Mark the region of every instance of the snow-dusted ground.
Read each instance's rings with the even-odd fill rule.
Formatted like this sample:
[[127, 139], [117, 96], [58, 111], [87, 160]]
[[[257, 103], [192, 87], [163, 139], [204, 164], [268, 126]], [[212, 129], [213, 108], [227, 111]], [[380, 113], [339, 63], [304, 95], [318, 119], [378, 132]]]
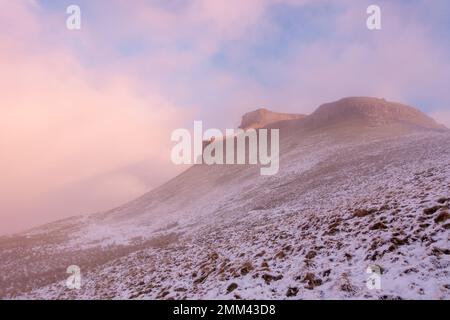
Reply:
[[[259, 176], [259, 168], [250, 166], [195, 166], [172, 181], [129, 204], [107, 213], [70, 219], [11, 238], [0, 238], [0, 297], [30, 299], [42, 298], [57, 299], [125, 298], [148, 299], [341, 299], [367, 298], [372, 299], [450, 299], [450, 151], [450, 134], [446, 131], [414, 131], [407, 133], [388, 127], [351, 130], [333, 129], [316, 132], [296, 132], [283, 136], [280, 173], [270, 177]], [[82, 272], [82, 289], [70, 290], [65, 287], [66, 267], [72, 264], [80, 265]], [[380, 290], [369, 290], [366, 286], [367, 268], [376, 265], [382, 269]]]

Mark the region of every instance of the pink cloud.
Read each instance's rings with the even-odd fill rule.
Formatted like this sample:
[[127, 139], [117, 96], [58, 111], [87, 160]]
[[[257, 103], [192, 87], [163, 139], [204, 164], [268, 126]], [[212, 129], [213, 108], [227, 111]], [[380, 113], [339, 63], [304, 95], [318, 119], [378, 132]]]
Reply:
[[[0, 61], [0, 85], [2, 92], [0, 111], [0, 148], [1, 152], [0, 169], [0, 215], [1, 223], [0, 232], [11, 232], [36, 224], [70, 215], [105, 209], [137, 196], [159, 183], [174, 171], [170, 162], [170, 131], [179, 126], [187, 113], [149, 87], [144, 94], [135, 79], [120, 70], [99, 73], [91, 71], [82, 66], [70, 52], [62, 47], [44, 47], [35, 42], [35, 52], [31, 54], [23, 50], [24, 44], [9, 38], [5, 31], [0, 36], [11, 41], [1, 42]], [[156, 181], [142, 181], [132, 175], [117, 170], [141, 162], [147, 163], [146, 169], [161, 173], [154, 175]], [[97, 201], [93, 200], [89, 205], [67, 202], [64, 212], [54, 212], [55, 204], [65, 199], [87, 199], [91, 193], [97, 195]], [[29, 8], [22, 6], [12, 6], [9, 13], [13, 17], [15, 12], [25, 18], [24, 25], [33, 25], [35, 17], [27, 14]], [[39, 31], [31, 29], [20, 31], [21, 40], [33, 42]], [[74, 190], [69, 186], [83, 184], [85, 195], [63, 194], [61, 190]], [[82, 183], [93, 179], [95, 183], [90, 184]], [[16, 30], [12, 24], [6, 30]]]

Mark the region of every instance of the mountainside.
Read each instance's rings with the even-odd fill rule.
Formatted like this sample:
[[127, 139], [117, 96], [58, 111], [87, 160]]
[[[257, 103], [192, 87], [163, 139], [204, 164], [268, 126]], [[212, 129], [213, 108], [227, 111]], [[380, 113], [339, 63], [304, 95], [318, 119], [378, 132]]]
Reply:
[[[244, 116], [241, 126], [245, 128], [280, 128], [280, 171], [275, 176], [261, 176], [257, 165], [195, 165], [171, 181], [131, 202], [108, 212], [71, 218], [40, 227], [16, 236], [0, 238], [0, 297], [31, 298], [123, 298], [158, 299], [211, 298], [238, 299], [267, 298], [294, 299], [369, 298], [373, 299], [414, 298], [450, 299], [450, 172], [450, 132], [416, 109], [376, 98], [347, 98], [320, 107], [309, 116], [274, 117]], [[66, 268], [72, 264], [80, 266], [83, 278], [81, 290], [70, 290], [65, 287]], [[370, 290], [366, 287], [367, 267], [381, 268], [381, 290]]]

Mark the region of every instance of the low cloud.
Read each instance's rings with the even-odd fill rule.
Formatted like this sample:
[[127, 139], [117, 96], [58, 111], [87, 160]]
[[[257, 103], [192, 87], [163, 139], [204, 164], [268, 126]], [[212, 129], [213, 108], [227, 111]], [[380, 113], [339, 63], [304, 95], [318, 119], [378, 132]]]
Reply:
[[[29, 40], [33, 45], [34, 53], [24, 50], [29, 44], [11, 39], [3, 32], [1, 36], [9, 41], [2, 42], [0, 57], [0, 85], [2, 89], [0, 112], [0, 148], [1, 152], [0, 169], [0, 216], [1, 222], [0, 233], [16, 231], [43, 222], [76, 214], [105, 209], [137, 196], [158, 184], [173, 173], [169, 157], [170, 152], [169, 137], [172, 129], [180, 125], [182, 119], [186, 114], [166, 98], [148, 88], [144, 92], [135, 79], [126, 76], [118, 70], [94, 72], [81, 65], [69, 51], [59, 46], [48, 47], [39, 45], [33, 37], [40, 35], [35, 31], [21, 32], [21, 40]], [[10, 8], [23, 16], [27, 11], [22, 7]], [[141, 163], [138, 172], [126, 168]], [[79, 202], [67, 201], [64, 209], [60, 204], [69, 198]], [[34, 24], [33, 17], [29, 16], [29, 25]], [[143, 171], [152, 171], [152, 176]]]

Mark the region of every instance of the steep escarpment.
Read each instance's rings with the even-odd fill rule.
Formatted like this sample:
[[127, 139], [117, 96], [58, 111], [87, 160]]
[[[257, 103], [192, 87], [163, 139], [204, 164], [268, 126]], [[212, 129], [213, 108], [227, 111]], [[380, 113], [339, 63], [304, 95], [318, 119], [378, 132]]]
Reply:
[[239, 128], [246, 130], [247, 129], [256, 129], [264, 127], [269, 124], [272, 123], [287, 120], [301, 119], [305, 117], [305, 115], [299, 114], [295, 114], [281, 113], [270, 111], [266, 109], [262, 108], [263, 109], [258, 109], [254, 111], [244, 114]]

